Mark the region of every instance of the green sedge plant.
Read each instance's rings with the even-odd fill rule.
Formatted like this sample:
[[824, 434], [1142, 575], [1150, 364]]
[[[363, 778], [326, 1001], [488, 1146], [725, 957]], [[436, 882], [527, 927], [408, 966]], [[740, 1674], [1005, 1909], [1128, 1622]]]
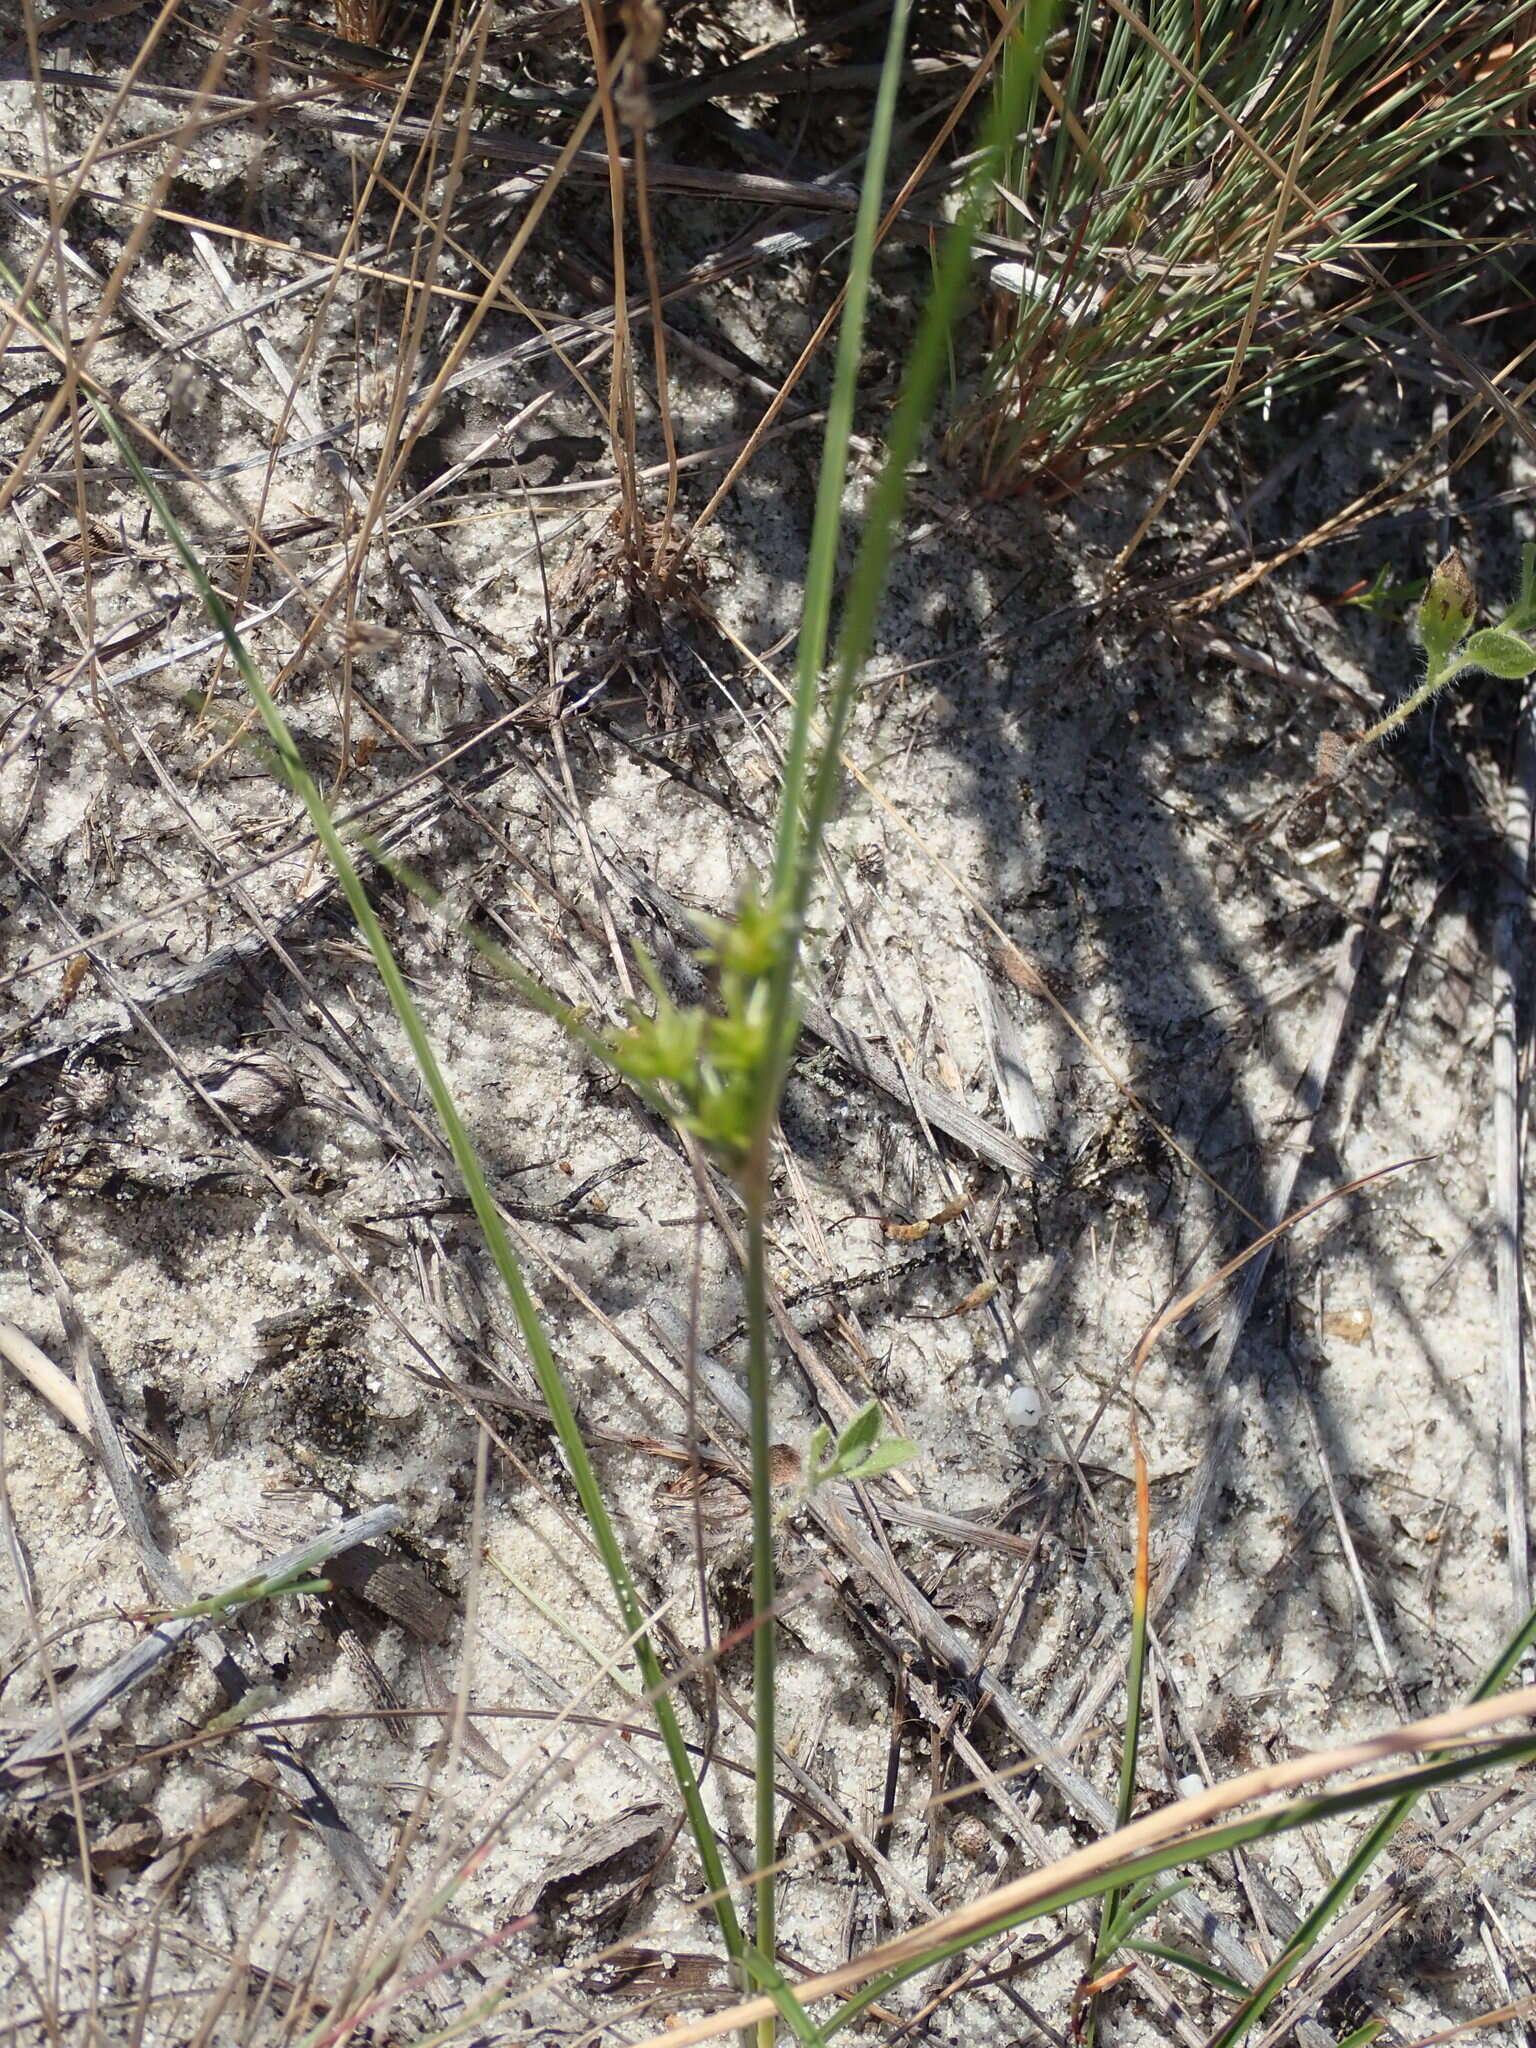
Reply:
[[[766, 1232], [770, 1160], [779, 1102], [798, 1030], [794, 990], [806, 913], [837, 791], [841, 745], [874, 626], [906, 483], [962, 301], [970, 243], [983, 217], [992, 176], [1022, 111], [1016, 91], [998, 93], [959, 216], [939, 260], [844, 610], [827, 701], [822, 695], [864, 324], [911, 1], [896, 0], [874, 112], [824, 441], [773, 879], [761, 898], [749, 890], [732, 918], [716, 923], [704, 956], [716, 975], [717, 1010], [673, 1005], [653, 968], [645, 972], [654, 1002], [612, 1033], [595, 1033], [541, 992], [529, 992], [735, 1176], [746, 1197], [753, 1521], [756, 1914], [750, 1941], [735, 1911], [733, 1891], [627, 1560], [576, 1419], [566, 1384], [455, 1100], [352, 855], [232, 617], [165, 494], [145, 470], [130, 433], [103, 392], [81, 376], [81, 394], [118, 451], [192, 581], [262, 719], [274, 771], [300, 800], [331, 864], [401, 1026], [513, 1310], [663, 1737], [724, 1943], [742, 1982], [765, 1990], [797, 2040], [813, 2033], [775, 1964], [774, 1508]], [[812, 1466], [868, 1478], [911, 1454], [882, 1439], [879, 1415], [865, 1413], [843, 1435], [831, 1461], [813, 1447]], [[1014, 13], [1016, 62], [1002, 82], [1028, 75], [1037, 61], [1049, 9], [1040, 4]], [[37, 307], [27, 304], [30, 325], [66, 368], [70, 356]], [[0, 265], [15, 300], [25, 301], [20, 281]]]
[[[949, 341], [963, 308], [971, 248], [984, 219], [993, 178], [1029, 110], [1052, 9], [1042, 0], [1015, 9], [981, 148], [936, 264], [889, 433], [886, 457], [869, 504], [835, 639], [832, 620], [863, 331], [911, 0], [893, 5], [855, 230], [826, 423], [806, 577], [793, 710], [784, 759], [773, 872], [765, 889], [748, 888], [733, 919], [716, 927], [707, 956], [716, 971], [720, 1013], [679, 1010], [650, 976], [655, 1008], [610, 1042], [614, 1065], [675, 1093], [680, 1119], [736, 1179], [746, 1207], [746, 1266], [753, 1542], [756, 1908], [753, 1964], [772, 1968], [777, 1820], [775, 1793], [775, 1527], [771, 1415], [772, 1369], [766, 1251], [771, 1159], [780, 1101], [798, 1031], [795, 986], [809, 907], [841, 780], [842, 745], [875, 629], [911, 467], [948, 360]], [[910, 1454], [903, 1440], [885, 1440], [866, 1412], [844, 1434], [830, 1463], [848, 1476], [891, 1468]], [[817, 1442], [807, 1464], [826, 1473], [828, 1444]]]
[[[239, 672], [265, 727], [274, 771], [299, 799], [327, 856], [409, 1046], [517, 1322], [662, 1735], [727, 1951], [742, 1980], [761, 1983], [782, 2000], [786, 2021], [799, 2039], [807, 2038], [809, 2028], [775, 1973], [747, 1968], [748, 1942], [736, 1911], [731, 1883], [629, 1565], [578, 1424], [574, 1405], [480, 1162], [423, 1021], [346, 842], [245, 642], [168, 499], [143, 466], [132, 437], [103, 395], [83, 383], [84, 400], [116, 447], [180, 560]], [[65, 354], [40, 311], [29, 308], [35, 330], [63, 360]], [[0, 275], [12, 293], [20, 293], [19, 282], [0, 261]]]

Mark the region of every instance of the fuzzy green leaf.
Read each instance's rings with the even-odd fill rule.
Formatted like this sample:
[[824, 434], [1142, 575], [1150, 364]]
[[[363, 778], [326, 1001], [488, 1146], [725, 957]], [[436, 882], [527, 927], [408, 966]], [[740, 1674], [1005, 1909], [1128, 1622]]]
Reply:
[[878, 1403], [872, 1400], [862, 1408], [840, 1434], [838, 1439], [837, 1458], [839, 1465], [847, 1466], [868, 1451], [878, 1442], [882, 1427], [882, 1416]]
[[861, 1480], [874, 1477], [910, 1462], [920, 1456], [920, 1446], [913, 1441], [897, 1437], [890, 1437], [877, 1444], [859, 1464], [850, 1469], [848, 1477]]
[[1507, 626], [1501, 625], [1481, 629], [1470, 637], [1462, 651], [1464, 661], [1500, 679], [1515, 680], [1524, 678], [1536, 670], [1536, 648]]

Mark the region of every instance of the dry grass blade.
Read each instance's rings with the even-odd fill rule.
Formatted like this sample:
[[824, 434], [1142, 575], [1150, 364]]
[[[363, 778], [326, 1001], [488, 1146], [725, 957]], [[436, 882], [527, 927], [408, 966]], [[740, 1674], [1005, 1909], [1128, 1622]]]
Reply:
[[84, 1399], [77, 1387], [29, 1337], [9, 1323], [0, 1323], [0, 1356], [28, 1381], [81, 1436], [88, 1439], [92, 1433]]
[[[1376, 1763], [1434, 1752], [1464, 1742], [1506, 1721], [1536, 1717], [1536, 1687], [1529, 1687], [1397, 1728], [1377, 1737], [1251, 1772], [1150, 1815], [1102, 1841], [982, 1897], [938, 1921], [870, 1951], [841, 1968], [804, 1981], [795, 1988], [803, 2004], [846, 1993], [874, 1978], [937, 1954], [946, 1944], [995, 1926], [1086, 1882], [1103, 1879], [1120, 1862], [1140, 1852], [1191, 1839], [1202, 1827], [1250, 1802], [1267, 1800]], [[771, 2001], [757, 1998], [710, 2017], [671, 2028], [640, 2043], [638, 2048], [688, 2048], [754, 2022], [772, 2011]]]

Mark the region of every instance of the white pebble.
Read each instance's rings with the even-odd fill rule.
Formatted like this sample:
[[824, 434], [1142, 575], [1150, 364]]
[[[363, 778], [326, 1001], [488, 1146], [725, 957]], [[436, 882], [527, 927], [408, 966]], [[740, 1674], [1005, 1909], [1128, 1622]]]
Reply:
[[1043, 1414], [1043, 1400], [1034, 1385], [1022, 1382], [1013, 1387], [1008, 1394], [1005, 1413], [1008, 1426], [1013, 1429], [1026, 1430], [1038, 1426]]

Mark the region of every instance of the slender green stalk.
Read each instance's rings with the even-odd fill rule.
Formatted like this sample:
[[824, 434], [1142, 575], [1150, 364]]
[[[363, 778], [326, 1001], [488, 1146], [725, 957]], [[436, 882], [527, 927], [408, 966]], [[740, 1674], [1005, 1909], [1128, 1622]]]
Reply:
[[[752, 1476], [755, 1713], [757, 1755], [756, 1852], [758, 1872], [767, 1873], [775, 1859], [774, 1747], [776, 1642], [770, 1399], [771, 1387], [765, 1241], [772, 1135], [797, 1029], [794, 989], [806, 913], [840, 778], [842, 745], [875, 626], [912, 463], [948, 358], [949, 340], [964, 300], [972, 241], [984, 218], [993, 180], [1032, 96], [1052, 6], [1020, 0], [1026, 26], [1008, 53], [993, 98], [983, 147], [956, 221], [946, 238], [919, 325], [840, 621], [833, 683], [816, 767], [807, 792], [811, 742], [828, 639], [859, 358], [910, 0], [895, 0], [874, 113], [839, 340], [808, 563], [795, 703], [782, 780], [772, 899], [782, 927], [767, 990], [767, 1021], [752, 1144], [741, 1184], [747, 1207], [750, 1435]], [[756, 1902], [756, 1949], [770, 1967], [774, 1965], [774, 1880], [760, 1874]], [[766, 2022], [759, 2040], [769, 2048], [773, 2023]]]
[[[747, 1204], [746, 1308], [749, 1340], [748, 1383], [751, 1450], [751, 1486], [755, 1774], [754, 1831], [756, 1865], [754, 1943], [767, 1965], [776, 1968], [775, 1872], [777, 1833], [775, 1786], [776, 1752], [776, 1621], [775, 1520], [772, 1481], [771, 1367], [766, 1257], [769, 1131], [765, 1129], [750, 1161], [744, 1187]], [[771, 2043], [773, 2022], [763, 2023]]]
[[825, 734], [807, 806], [805, 829], [809, 855], [798, 875], [797, 908], [802, 916], [814, 875], [814, 859], [831, 818], [841, 775], [841, 747], [854, 706], [859, 675], [873, 640], [907, 488], [908, 473], [919, 452], [926, 422], [944, 374], [949, 334], [958, 321], [969, 285], [972, 246], [990, 205], [993, 183], [1035, 91], [1040, 52], [1056, 9], [1045, 0], [1030, 0], [1016, 12], [1022, 26], [1002, 68], [1001, 79], [990, 106], [981, 149], [956, 218], [944, 240], [934, 284], [920, 320], [889, 431], [886, 458], [872, 494], [841, 617]]
[[[768, 993], [768, 1027], [756, 1090], [755, 1125], [741, 1183], [746, 1206], [749, 1417], [751, 1481], [755, 1758], [755, 1947], [769, 1971], [776, 1970], [775, 1876], [776, 1844], [776, 1593], [771, 1405], [772, 1376], [765, 1245], [772, 1137], [796, 1028], [793, 993], [804, 907], [819, 842], [803, 819], [804, 789], [831, 615], [860, 358], [911, 0], [894, 0], [869, 139], [824, 436], [797, 656], [797, 694], [782, 776], [772, 900], [780, 914], [787, 910]], [[772, 2020], [759, 2027], [761, 2048], [772, 2048]]]
[[219, 1594], [159, 1612], [156, 1619], [184, 1619], [201, 1617], [221, 1619], [234, 1609], [269, 1599], [323, 1594], [332, 1590], [332, 1581], [302, 1572], [271, 1578], [256, 1577], [240, 1583]]
[[[821, 593], [830, 593], [841, 520], [841, 479], [834, 488], [824, 464], [808, 565], [806, 623], [800, 643], [796, 698], [783, 785], [774, 881], [776, 896], [788, 916], [789, 936], [771, 988], [769, 1038], [773, 1065], [766, 1077], [766, 1100], [776, 1110], [794, 1041], [793, 982], [806, 910], [840, 782], [841, 748], [856, 699], [858, 679], [873, 638], [912, 464], [945, 369], [950, 333], [957, 322], [968, 285], [971, 247], [990, 203], [992, 186], [1034, 93], [1041, 49], [1055, 13], [1054, 0], [1020, 0], [1013, 17], [1022, 24], [991, 100], [983, 141], [957, 216], [943, 242], [932, 289], [923, 308], [888, 437], [887, 454], [869, 504], [841, 616], [821, 747], [808, 793], [805, 782], [826, 634]], [[846, 374], [851, 388], [858, 353], [850, 347]], [[854, 263], [867, 259], [856, 235]], [[845, 334], [854, 302], [851, 287]]]
[[829, 635], [863, 331], [912, 0], [894, 0], [871, 126], [824, 432], [797, 650], [796, 696], [782, 773], [773, 884], [776, 900], [789, 901], [805, 862], [807, 845], [801, 808]]

